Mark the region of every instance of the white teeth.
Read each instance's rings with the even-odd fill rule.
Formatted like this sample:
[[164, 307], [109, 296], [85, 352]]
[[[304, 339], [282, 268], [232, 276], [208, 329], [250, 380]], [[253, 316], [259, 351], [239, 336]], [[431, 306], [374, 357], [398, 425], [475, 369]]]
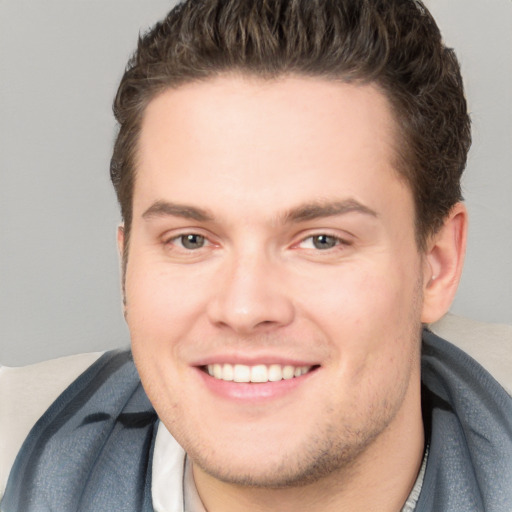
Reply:
[[268, 374], [267, 367], [264, 365], [256, 365], [258, 366], [253, 366], [251, 369], [251, 382], [259, 382], [259, 383], [268, 381]]
[[239, 364], [233, 365], [225, 363], [226, 364], [218, 364], [208, 365], [206, 369], [208, 374], [216, 379], [241, 383], [246, 383], [251, 382], [255, 383], [274, 382], [295, 378], [305, 374], [311, 370], [312, 366], [303, 366], [297, 367], [289, 365], [282, 366], [278, 364], [266, 365], [257, 365], [251, 366]]
[[284, 366], [282, 371], [283, 379], [287, 379], [286, 380], [290, 379], [294, 377], [294, 367], [292, 366]]
[[213, 367], [213, 374], [217, 379], [221, 379], [223, 374], [222, 367], [220, 364], [214, 364]]
[[[251, 370], [249, 366], [238, 364], [234, 366], [234, 370], [233, 374], [234, 376], [233, 380], [236, 382], [250, 382], [251, 378]], [[225, 368], [228, 365], [224, 365]]]
[[234, 380], [234, 370], [233, 366], [228, 364], [224, 364], [222, 367], [222, 374], [220, 378], [223, 380], [230, 381]]
[[283, 376], [282, 370], [280, 365], [274, 364], [269, 366], [268, 373], [268, 380], [272, 382], [274, 382], [282, 380]]

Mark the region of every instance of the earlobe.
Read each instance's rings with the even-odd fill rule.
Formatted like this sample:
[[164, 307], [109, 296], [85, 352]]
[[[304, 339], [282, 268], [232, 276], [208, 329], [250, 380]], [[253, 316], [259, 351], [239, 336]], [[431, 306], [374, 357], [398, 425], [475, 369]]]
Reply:
[[457, 203], [452, 209], [439, 230], [432, 236], [426, 253], [424, 257], [423, 296], [422, 323], [432, 323], [441, 318], [448, 310], [455, 296], [462, 272], [466, 246], [467, 222], [467, 211], [463, 203]]

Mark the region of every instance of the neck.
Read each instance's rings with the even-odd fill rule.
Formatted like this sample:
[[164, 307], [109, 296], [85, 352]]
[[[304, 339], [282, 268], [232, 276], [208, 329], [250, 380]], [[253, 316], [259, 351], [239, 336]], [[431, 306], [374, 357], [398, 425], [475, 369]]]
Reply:
[[424, 452], [424, 436], [421, 410], [419, 378], [417, 388], [409, 391], [403, 405], [392, 424], [351, 464], [336, 471], [318, 481], [300, 487], [278, 488], [267, 488], [245, 487], [223, 482], [206, 473], [193, 463], [194, 481], [207, 512], [321, 512], [348, 510], [355, 512], [397, 512], [401, 510], [413, 487], [420, 469]]

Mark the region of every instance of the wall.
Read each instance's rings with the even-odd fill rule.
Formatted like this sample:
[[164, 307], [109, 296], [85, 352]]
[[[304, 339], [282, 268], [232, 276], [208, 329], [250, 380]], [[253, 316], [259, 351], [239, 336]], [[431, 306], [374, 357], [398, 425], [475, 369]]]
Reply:
[[[118, 260], [114, 237], [119, 219], [116, 201], [108, 177], [109, 158], [115, 128], [111, 112], [112, 97], [126, 61], [136, 42], [137, 34], [165, 14], [171, 2], [162, 0], [45, 0], [0, 0], [0, 362], [12, 366], [77, 352], [107, 349], [130, 343], [121, 312]], [[466, 268], [453, 311], [479, 320], [512, 323], [512, 175], [510, 171], [512, 123], [512, 2], [508, 0], [431, 0], [427, 3], [437, 17], [448, 44], [455, 47], [462, 62], [474, 125], [474, 142], [464, 183], [464, 191], [471, 217], [470, 238]]]
[[461, 62], [473, 124], [473, 143], [463, 184], [463, 191], [470, 214], [470, 224], [467, 255], [464, 274], [452, 311], [479, 320], [499, 322], [512, 324], [512, 0], [428, 0], [427, 4], [441, 27], [447, 44], [455, 48]]

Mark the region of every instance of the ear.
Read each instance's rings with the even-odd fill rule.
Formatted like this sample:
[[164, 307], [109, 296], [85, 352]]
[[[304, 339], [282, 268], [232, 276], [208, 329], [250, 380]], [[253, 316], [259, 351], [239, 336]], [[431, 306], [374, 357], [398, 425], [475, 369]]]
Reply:
[[121, 265], [121, 283], [122, 291], [123, 315], [126, 320], [127, 312], [126, 304], [125, 281], [125, 274], [126, 270], [125, 266], [126, 264], [124, 256], [125, 240], [125, 233], [124, 224], [119, 224], [117, 231], [117, 243], [119, 256], [119, 260]]
[[120, 224], [117, 229], [117, 244], [119, 256], [121, 262], [123, 260], [123, 256], [125, 240], [124, 233], [125, 233], [124, 228], [124, 224]]
[[461, 277], [465, 253], [468, 217], [466, 207], [461, 203], [457, 203], [446, 218], [441, 229], [434, 234], [429, 241], [426, 254], [424, 256], [423, 281], [423, 296], [422, 323], [434, 323], [447, 312], [454, 298]]

